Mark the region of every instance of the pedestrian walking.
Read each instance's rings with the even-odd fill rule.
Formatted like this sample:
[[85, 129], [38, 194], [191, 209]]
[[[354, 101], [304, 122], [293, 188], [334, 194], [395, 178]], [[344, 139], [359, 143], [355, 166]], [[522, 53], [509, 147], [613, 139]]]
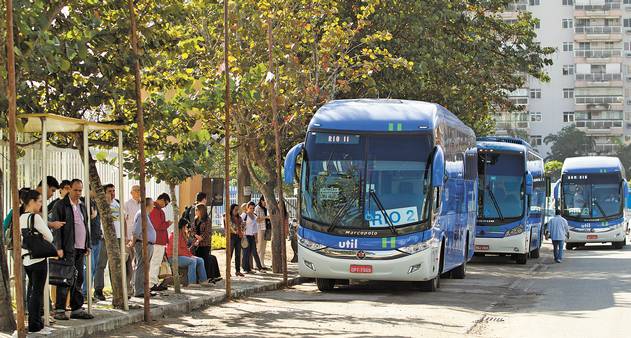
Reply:
[[202, 204], [198, 204], [196, 207], [196, 214], [193, 229], [194, 244], [195, 248], [193, 251], [195, 252], [195, 256], [202, 258], [204, 260], [204, 264], [207, 276], [211, 282], [215, 283], [221, 280], [218, 264], [216, 257], [212, 256], [211, 253], [212, 225], [208, 214], [206, 205]]
[[[44, 297], [44, 290], [48, 269], [48, 265], [45, 258], [32, 259], [27, 250], [22, 249], [23, 264], [28, 278], [28, 288], [27, 299], [29, 315], [28, 318], [28, 328], [29, 332], [39, 332], [44, 329], [44, 325], [40, 311], [43, 307]], [[25, 229], [29, 228], [29, 223], [32, 224], [34, 229], [40, 233], [45, 240], [51, 243], [53, 242], [53, 234], [45, 223], [39, 213], [43, 203], [41, 193], [35, 190], [29, 190], [23, 198], [25, 212], [20, 217], [20, 228]]]
[[141, 193], [139, 185], [133, 185], [130, 191], [131, 198], [125, 202], [124, 207], [125, 213], [125, 220], [124, 225], [125, 229], [124, 233], [126, 237], [125, 239], [127, 244], [125, 249], [126, 251], [124, 261], [125, 259], [125, 267], [126, 271], [128, 295], [130, 295], [132, 288], [133, 270], [135, 256], [134, 247], [135, 243], [133, 234], [135, 217], [141, 207]]
[[[58, 251], [58, 256], [69, 264], [75, 265], [77, 272], [81, 272], [84, 268], [84, 256], [88, 255], [91, 247], [87, 211], [84, 204], [80, 199], [83, 189], [83, 184], [81, 180], [74, 178], [71, 182], [71, 191], [64, 199], [56, 203], [52, 215], [53, 221], [66, 222], [63, 226], [54, 232], [54, 243]], [[55, 320], [70, 320], [66, 314], [66, 297], [70, 294], [71, 318], [76, 319], [92, 319], [94, 317], [83, 309], [84, 299], [83, 294], [81, 289], [83, 284], [83, 273], [78, 273], [74, 284], [70, 287], [58, 286], [56, 291]]]
[[271, 239], [271, 220], [268, 213], [267, 205], [263, 195], [261, 196], [257, 205], [255, 208], [254, 212], [257, 217], [256, 219], [258, 227], [257, 240], [257, 252], [262, 264], [263, 268], [266, 268], [265, 263], [265, 257], [267, 244]]
[[179, 222], [178, 225], [180, 235], [178, 239], [178, 243], [174, 243], [174, 233], [170, 233], [169, 240], [167, 247], [167, 254], [170, 263], [172, 263], [173, 257], [173, 250], [175, 245], [178, 245], [178, 263], [180, 267], [187, 267], [187, 279], [189, 284], [202, 284], [208, 282], [208, 280], [203, 259], [192, 255], [190, 248], [187, 242], [187, 238], [189, 238], [189, 230], [186, 222]]
[[[139, 210], [136, 214], [134, 220], [134, 229], [133, 233], [135, 242], [134, 246], [136, 265], [134, 272], [134, 296], [137, 297], [142, 298], [147, 290], [144, 290], [144, 267], [145, 263], [143, 253], [143, 235], [141, 211]], [[147, 224], [146, 228], [147, 232], [148, 248], [148, 252], [147, 261], [150, 262], [153, 252], [153, 247], [156, 240], [156, 233], [149, 216], [154, 206], [154, 201], [150, 198], [146, 198], [145, 203], [147, 216], [146, 219]], [[155, 296], [157, 294], [149, 290], [151, 296]]]
[[158, 196], [154, 204], [154, 207], [150, 214], [150, 218], [156, 232], [156, 240], [154, 244], [152, 257], [150, 264], [150, 279], [151, 291], [165, 291], [167, 287], [159, 284], [159, 273], [160, 267], [165, 255], [166, 246], [168, 243], [168, 230], [172, 223], [171, 221], [167, 221], [165, 213], [163, 209], [171, 202], [170, 197], [167, 193], [163, 193]]
[[254, 272], [251, 267], [250, 261], [250, 257], [253, 257], [259, 271], [269, 270], [263, 267], [257, 251], [256, 240], [256, 236], [258, 232], [258, 225], [256, 221], [256, 216], [254, 212], [256, 204], [253, 202], [249, 202], [247, 206], [246, 212], [241, 215], [241, 217], [245, 222], [245, 234], [248, 244], [247, 248], [243, 249], [243, 255], [242, 264], [245, 272], [252, 275]]
[[551, 241], [552, 239], [554, 254], [554, 259], [556, 263], [561, 263], [563, 258], [563, 248], [565, 239], [569, 238], [569, 228], [568, 223], [561, 215], [561, 210], [557, 209], [553, 218], [549, 220], [548, 225]]
[[[244, 224], [243, 220], [239, 214], [239, 206], [236, 204], [232, 204], [230, 207], [230, 243], [227, 243], [230, 254], [234, 257], [235, 271], [235, 275], [243, 277], [244, 276], [241, 272], [241, 241], [244, 236]], [[228, 228], [224, 223], [224, 229]], [[225, 217], [224, 222], [225, 224]]]

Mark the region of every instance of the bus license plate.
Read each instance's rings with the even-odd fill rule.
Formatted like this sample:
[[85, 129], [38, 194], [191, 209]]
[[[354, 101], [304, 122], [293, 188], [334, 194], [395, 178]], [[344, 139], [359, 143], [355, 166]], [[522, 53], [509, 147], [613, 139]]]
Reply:
[[587, 235], [587, 240], [593, 240], [598, 238], [598, 235]]
[[350, 273], [372, 273], [373, 271], [373, 267], [370, 265], [351, 265], [350, 268]]
[[486, 251], [490, 250], [489, 249], [489, 246], [487, 245], [475, 245], [475, 250]]

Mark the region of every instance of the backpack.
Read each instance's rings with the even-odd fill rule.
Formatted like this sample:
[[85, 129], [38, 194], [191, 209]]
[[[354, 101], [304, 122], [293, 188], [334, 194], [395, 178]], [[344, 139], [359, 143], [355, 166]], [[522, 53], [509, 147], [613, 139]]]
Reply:
[[10, 213], [12, 215], [7, 215], [8, 218], [9, 216], [8, 226], [4, 233], [4, 243], [6, 247], [6, 250], [13, 250], [13, 220], [12, 216], [13, 210], [11, 210]]

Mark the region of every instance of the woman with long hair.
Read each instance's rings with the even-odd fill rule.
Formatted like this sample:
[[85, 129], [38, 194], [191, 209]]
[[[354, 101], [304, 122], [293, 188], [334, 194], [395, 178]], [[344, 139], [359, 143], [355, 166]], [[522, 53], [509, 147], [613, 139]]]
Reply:
[[267, 271], [267, 267], [265, 265], [265, 258], [267, 243], [271, 238], [271, 220], [268, 213], [267, 205], [263, 195], [261, 196], [257, 205], [255, 208], [254, 213], [256, 216], [256, 220], [258, 228], [257, 237], [257, 252], [262, 264], [263, 269]]
[[[231, 238], [228, 249], [230, 253], [234, 258], [236, 276], [245, 276], [241, 272], [241, 240], [244, 235], [244, 224], [243, 220], [239, 214], [239, 206], [236, 204], [232, 204], [230, 207], [230, 230]], [[223, 229], [228, 229], [225, 225]]]
[[207, 210], [206, 204], [197, 204], [195, 208], [194, 231], [194, 246], [196, 247], [195, 256], [202, 258], [204, 261], [204, 265], [207, 276], [211, 282], [215, 283], [221, 279], [218, 265], [216, 261], [212, 259], [211, 251], [212, 225]]
[[264, 269], [258, 255], [256, 243], [256, 236], [258, 232], [258, 225], [256, 221], [256, 216], [254, 212], [255, 206], [256, 206], [254, 202], [249, 202], [247, 206], [246, 212], [241, 215], [241, 217], [245, 223], [245, 234], [248, 244], [247, 248], [243, 249], [244, 255], [242, 261], [244, 271], [249, 274], [253, 274], [255, 273], [252, 269], [250, 262], [250, 257], [253, 257], [259, 271], [263, 271]]

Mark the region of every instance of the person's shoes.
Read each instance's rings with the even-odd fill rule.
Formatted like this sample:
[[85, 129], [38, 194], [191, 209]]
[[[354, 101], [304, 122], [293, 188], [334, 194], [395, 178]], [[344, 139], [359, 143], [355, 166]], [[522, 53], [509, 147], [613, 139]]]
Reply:
[[157, 286], [157, 291], [166, 291], [168, 290], [168, 286], [161, 284]]
[[222, 277], [218, 277], [213, 279], [212, 278], [213, 283], [216, 283], [221, 281], [222, 280], [224, 279]]
[[71, 313], [70, 319], [78, 319], [87, 320], [92, 319], [95, 317], [85, 311], [81, 310], [81, 311], [75, 313]]
[[246, 275], [242, 274], [244, 273], [238, 272], [237, 271], [236, 276], [243, 277]]
[[160, 291], [158, 285], [153, 285], [150, 290], [150, 291], [157, 292], [155, 291]]
[[250, 271], [245, 271], [247, 275], [248, 274], [256, 274], [256, 272], [252, 270], [248, 270]]
[[258, 269], [261, 271], [268, 271], [271, 269], [269, 268], [264, 266]]
[[561, 263], [561, 260], [557, 259], [555, 259], [556, 264], [557, 263]]
[[54, 317], [52, 317], [56, 320], [63, 320], [65, 321], [70, 319], [66, 314], [65, 312], [58, 312], [60, 313], [55, 313]]
[[96, 291], [95, 289], [94, 294], [94, 298], [100, 301], [105, 301], [106, 299], [102, 291]]

